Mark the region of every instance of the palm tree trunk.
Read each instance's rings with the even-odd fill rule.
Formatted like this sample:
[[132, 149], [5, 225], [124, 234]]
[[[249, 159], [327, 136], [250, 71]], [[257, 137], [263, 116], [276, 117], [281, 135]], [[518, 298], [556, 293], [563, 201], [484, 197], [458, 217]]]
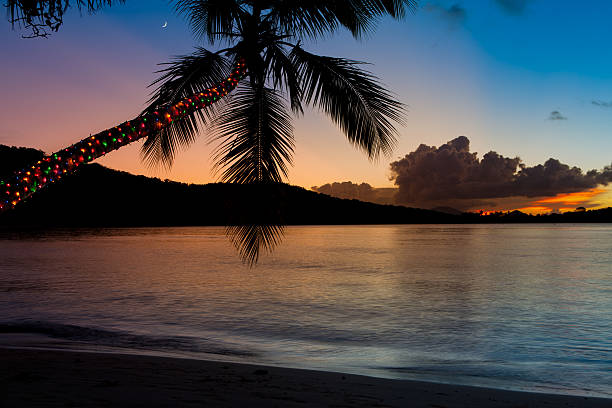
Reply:
[[174, 121], [212, 104], [225, 96], [235, 88], [240, 80], [246, 75], [246, 65], [242, 59], [235, 66], [231, 74], [225, 80], [213, 87], [184, 99], [173, 105], [151, 112], [144, 113], [134, 119], [86, 138], [71, 146], [45, 157], [36, 163], [20, 171], [15, 172], [7, 181], [0, 180], [0, 213], [13, 208], [22, 201], [49, 184], [55, 182], [63, 177], [76, 171], [80, 165], [93, 161], [109, 152], [146, 137], [170, 124]]

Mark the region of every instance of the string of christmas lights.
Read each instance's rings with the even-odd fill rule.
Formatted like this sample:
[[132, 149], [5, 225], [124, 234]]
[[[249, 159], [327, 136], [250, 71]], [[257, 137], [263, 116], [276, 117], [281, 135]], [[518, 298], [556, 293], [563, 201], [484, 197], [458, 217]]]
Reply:
[[145, 113], [132, 120], [88, 137], [69, 147], [45, 157], [32, 166], [14, 173], [11, 178], [5, 181], [0, 179], [0, 213], [13, 208], [19, 203], [46, 186], [77, 170], [80, 165], [90, 162], [116, 149], [148, 136], [153, 131], [157, 131], [168, 126], [174, 121], [212, 104], [224, 97], [236, 87], [238, 83], [246, 74], [246, 66], [244, 60], [240, 60], [235, 66], [230, 76], [214, 87], [202, 91], [182, 100], [174, 105], [151, 112]]

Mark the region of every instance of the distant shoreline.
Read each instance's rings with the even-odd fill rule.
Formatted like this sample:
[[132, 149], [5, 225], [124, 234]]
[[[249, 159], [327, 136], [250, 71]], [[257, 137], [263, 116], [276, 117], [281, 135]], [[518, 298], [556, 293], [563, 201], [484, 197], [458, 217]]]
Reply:
[[[589, 221], [577, 222], [573, 221], [549, 222], [524, 222], [501, 221], [497, 222], [456, 222], [436, 223], [432, 222], [424, 223], [364, 223], [322, 224], [284, 224], [283, 227], [349, 227], [353, 226], [357, 227], [378, 226], [434, 226], [438, 225], [442, 226], [481, 225], [498, 225], [502, 226], [509, 225], [555, 226], [580, 225], [608, 225], [612, 223], [608, 221]], [[191, 225], [187, 224], [173, 225], [168, 224], [150, 225], [2, 225], [0, 222], [0, 233], [43, 232], [70, 230], [70, 231], [79, 230], [132, 229], [163, 228], [226, 228], [226, 224]]]
[[[365, 225], [416, 224], [484, 224], [529, 223], [612, 223], [612, 207], [594, 210], [582, 209], [561, 214], [529, 215], [519, 211], [488, 213], [463, 213], [452, 208], [432, 210], [338, 198], [282, 183], [247, 184], [215, 183], [200, 185], [183, 183], [136, 175], [107, 168], [95, 163], [82, 166], [80, 170], [45, 188], [14, 208], [0, 213], [0, 226], [27, 227], [147, 227], [170, 226], [216, 226], [266, 224], [289, 225]], [[41, 152], [25, 150], [33, 155]]]
[[611, 399], [525, 392], [404, 380], [394, 380], [331, 372], [263, 366], [248, 364], [124, 354], [8, 348], [0, 348], [0, 357], [6, 373], [1, 378], [3, 392], [0, 401], [1, 405], [11, 407], [31, 405], [42, 406], [56, 406], [61, 403], [82, 406], [110, 405], [115, 406], [200, 406], [203, 402], [216, 407], [322, 406], [385, 407], [512, 407], [520, 406], [539, 407], [563, 406], [568, 407], [610, 407]]

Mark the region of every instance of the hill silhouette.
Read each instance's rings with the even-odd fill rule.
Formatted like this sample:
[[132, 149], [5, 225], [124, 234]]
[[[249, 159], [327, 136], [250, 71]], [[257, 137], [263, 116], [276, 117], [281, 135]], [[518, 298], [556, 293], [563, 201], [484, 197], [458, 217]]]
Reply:
[[20, 147], [11, 147], [0, 144], [0, 179], [11, 174], [12, 172], [38, 160], [45, 156], [43, 151], [30, 148]]
[[[113, 170], [97, 164], [83, 165], [76, 174], [70, 175], [39, 192], [12, 210], [0, 215], [0, 226], [60, 226], [83, 227], [122, 226], [231, 225], [257, 223], [278, 223], [287, 225], [306, 224], [366, 224], [451, 222], [451, 216], [433, 211], [335, 198], [286, 184], [247, 185], [220, 183], [201, 185], [189, 184], [133, 175], [126, 172]], [[33, 149], [6, 148], [0, 151], [0, 162], [4, 162], [2, 151], [11, 156], [11, 162], [20, 168], [42, 157], [42, 153]], [[0, 179], [9, 175], [3, 170]]]
[[[285, 184], [248, 185], [220, 183], [200, 185], [161, 180], [110, 169], [97, 164], [83, 165], [76, 174], [70, 175], [36, 194], [13, 210], [0, 214], [0, 226], [49, 227], [85, 227], [234, 225], [267, 223], [291, 225], [441, 223], [558, 222], [612, 222], [612, 209], [570, 212], [559, 215], [532, 216], [517, 211], [481, 216], [477, 214], [450, 214], [436, 211], [364, 202], [337, 198]], [[0, 179], [4, 179], [16, 168], [22, 168], [42, 157], [44, 152], [26, 148], [12, 148], [0, 145]]]

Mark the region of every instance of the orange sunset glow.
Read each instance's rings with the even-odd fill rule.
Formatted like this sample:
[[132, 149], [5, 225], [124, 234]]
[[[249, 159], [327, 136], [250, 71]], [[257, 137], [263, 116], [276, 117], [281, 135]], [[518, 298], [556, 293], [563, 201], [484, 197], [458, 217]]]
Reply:
[[[584, 191], [564, 194], [559, 194], [553, 197], [543, 198], [532, 202], [529, 206], [518, 208], [519, 211], [532, 214], [543, 214], [553, 212], [561, 212], [574, 211], [579, 206], [587, 206], [596, 198], [600, 198], [608, 190], [601, 188], [595, 188]], [[601, 207], [601, 204], [593, 207]]]

